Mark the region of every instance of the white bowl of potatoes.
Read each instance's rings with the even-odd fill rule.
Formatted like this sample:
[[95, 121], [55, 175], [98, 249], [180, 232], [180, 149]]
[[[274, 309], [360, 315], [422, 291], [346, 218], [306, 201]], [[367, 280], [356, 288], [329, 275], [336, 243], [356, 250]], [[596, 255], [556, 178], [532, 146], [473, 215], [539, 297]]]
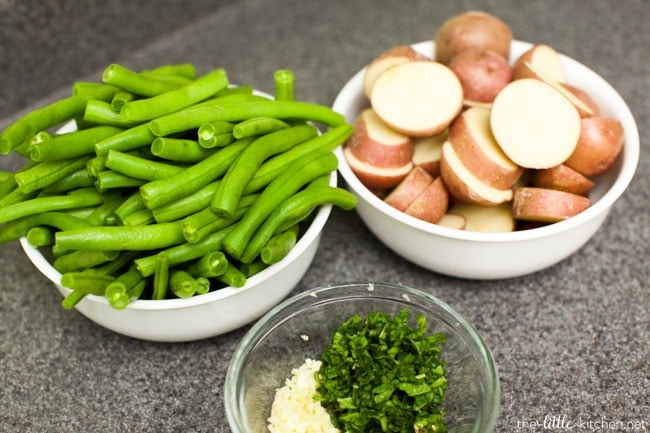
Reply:
[[[633, 176], [639, 159], [639, 132], [632, 114], [622, 97], [602, 77], [588, 67], [560, 53], [560, 48], [514, 40], [508, 26], [496, 17], [480, 12], [469, 12], [450, 18], [437, 32], [434, 40], [389, 48], [351, 78], [338, 95], [332, 107], [355, 126], [355, 133], [337, 152], [340, 173], [348, 189], [358, 197], [357, 213], [373, 234], [398, 255], [429, 270], [454, 277], [483, 280], [510, 278], [534, 273], [562, 261], [582, 247], [603, 224], [613, 204], [623, 195]], [[468, 46], [462, 35], [472, 32], [482, 43]]]

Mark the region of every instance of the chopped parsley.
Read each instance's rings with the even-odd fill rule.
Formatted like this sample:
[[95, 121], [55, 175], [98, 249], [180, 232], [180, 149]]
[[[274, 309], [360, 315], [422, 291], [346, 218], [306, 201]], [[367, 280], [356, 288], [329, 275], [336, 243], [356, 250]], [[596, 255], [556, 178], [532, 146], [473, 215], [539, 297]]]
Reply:
[[427, 335], [427, 320], [422, 314], [415, 317], [417, 328], [409, 327], [409, 312], [405, 308], [393, 319], [383, 312], [372, 312], [364, 319], [358, 315], [354, 315], [341, 325], [333, 335], [331, 343], [323, 352], [321, 358], [322, 364], [316, 376], [318, 385], [316, 398], [327, 410], [335, 427], [349, 433], [437, 433], [446, 432], [442, 404], [448, 383], [445, 374], [445, 363], [440, 357], [440, 345], [446, 342], [446, 336], [442, 333]]

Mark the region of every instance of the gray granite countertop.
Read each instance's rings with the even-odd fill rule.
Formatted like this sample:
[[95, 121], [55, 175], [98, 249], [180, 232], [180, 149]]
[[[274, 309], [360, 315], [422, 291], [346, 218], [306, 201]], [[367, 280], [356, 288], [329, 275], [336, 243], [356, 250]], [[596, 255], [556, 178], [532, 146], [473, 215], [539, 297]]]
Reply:
[[[19, 114], [63, 95], [74, 80], [98, 78], [106, 64], [117, 62], [137, 69], [184, 61], [195, 63], [200, 73], [224, 65], [233, 81], [272, 91], [274, 69], [289, 68], [296, 73], [298, 98], [330, 105], [345, 81], [376, 55], [394, 45], [428, 40], [447, 17], [467, 9], [485, 9], [509, 23], [517, 40], [546, 43], [585, 64], [607, 79], [626, 100], [638, 123], [642, 147], [639, 168], [625, 195], [616, 203], [601, 230], [577, 253], [549, 269], [524, 277], [500, 281], [465, 281], [426, 271], [394, 255], [367, 230], [354, 212], [333, 211], [313, 264], [293, 293], [324, 284], [355, 280], [391, 281], [422, 289], [448, 302], [476, 325], [493, 351], [500, 373], [502, 396], [497, 432], [520, 432], [567, 429], [542, 423], [561, 416], [577, 429], [597, 431], [650, 431], [650, 319], [649, 213], [650, 53], [648, 49], [650, 13], [646, 0], [538, 1], [495, 0], [490, 2], [426, 0], [388, 1], [243, 0], [219, 2], [150, 1], [136, 9], [135, 2], [87, 2], [98, 9], [80, 10], [79, 2], [50, 0], [22, 2], [0, 1], [1, 96], [0, 127], [4, 127]], [[150, 343], [118, 335], [99, 327], [76, 312], [60, 309], [60, 295], [25, 257], [17, 243], [0, 246], [0, 430], [14, 432], [190, 432], [229, 432], [223, 406], [225, 374], [232, 352], [248, 327], [203, 341], [175, 344]], [[12, 156], [0, 158], [0, 170], [15, 169], [21, 161]]]

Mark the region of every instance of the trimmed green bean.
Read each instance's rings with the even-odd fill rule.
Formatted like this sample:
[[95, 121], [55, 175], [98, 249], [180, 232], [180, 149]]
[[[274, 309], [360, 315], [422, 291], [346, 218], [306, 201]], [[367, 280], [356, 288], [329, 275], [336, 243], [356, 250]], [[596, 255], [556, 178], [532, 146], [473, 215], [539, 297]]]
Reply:
[[143, 197], [138, 190], [127, 197], [118, 207], [114, 212], [120, 223], [126, 219], [130, 215], [138, 211], [146, 208]]
[[124, 309], [132, 300], [133, 293], [129, 291], [138, 290], [137, 286], [146, 282], [139, 273], [135, 265], [131, 265], [127, 270], [116, 277], [115, 280], [108, 284], [104, 291], [104, 295], [112, 307], [116, 309]]
[[194, 193], [210, 183], [220, 178], [229, 168], [233, 162], [239, 155], [254, 140], [250, 138], [237, 141], [213, 154], [204, 160], [191, 166], [174, 176], [149, 182], [140, 188], [140, 192], [148, 208], [153, 209], [175, 201]]
[[124, 200], [119, 194], [113, 194], [105, 193], [106, 197], [105, 201], [94, 209], [92, 213], [83, 219], [87, 223], [90, 225], [95, 226], [111, 225], [111, 217], [115, 215], [115, 211], [121, 206]]
[[275, 100], [291, 101], [295, 100], [295, 75], [291, 70], [281, 69], [274, 72], [275, 94]]
[[80, 290], [73, 290], [62, 300], [61, 305], [64, 309], [68, 310], [72, 310], [88, 293], [86, 293]]
[[47, 130], [64, 122], [72, 119], [83, 114], [86, 103], [89, 99], [110, 100], [117, 90], [116, 88], [109, 86], [102, 86], [93, 91], [83, 93], [79, 95], [61, 99], [57, 101], [34, 110], [23, 116], [7, 127], [0, 136], [0, 154], [7, 154], [28, 140], [35, 134], [41, 131]]
[[124, 226], [135, 226], [151, 224], [155, 223], [155, 219], [151, 210], [147, 209], [142, 209], [131, 214], [126, 217], [122, 222]]
[[152, 69], [141, 70], [141, 74], [145, 76], [152, 76], [156, 77], [163, 76], [169, 76], [180, 77], [192, 80], [196, 78], [196, 71], [194, 65], [190, 63], [180, 63], [176, 64], [172, 64], [162, 65]]
[[305, 218], [317, 207], [321, 205], [330, 204], [346, 210], [351, 210], [357, 205], [357, 199], [353, 194], [341, 188], [326, 186], [319, 186], [305, 189], [283, 201], [265, 221], [256, 232], [248, 244], [240, 260], [245, 263], [253, 261], [259, 254], [264, 245], [280, 230], [285, 226], [290, 226], [296, 224]]
[[102, 81], [107, 84], [114, 86], [124, 91], [129, 92], [146, 97], [152, 97], [165, 92], [178, 89], [180, 85], [173, 82], [153, 77], [149, 74], [142, 74], [118, 64], [112, 64], [106, 67], [102, 75]]
[[65, 287], [81, 294], [91, 294], [99, 296], [102, 296], [107, 285], [114, 280], [113, 276], [92, 272], [67, 272], [62, 275], [61, 280], [61, 285]]
[[268, 267], [269, 265], [265, 263], [260, 260], [256, 260], [250, 263], [242, 263], [240, 266], [240, 271], [248, 278], [260, 272]]
[[206, 208], [201, 211], [187, 217], [183, 221], [183, 233], [187, 241], [191, 243], [197, 243], [211, 233], [227, 226], [235, 222], [240, 220], [243, 215], [247, 212], [250, 207], [258, 198], [259, 194], [252, 194], [241, 198], [236, 211], [232, 218], [228, 218], [219, 216], [213, 213], [210, 208]]
[[196, 278], [196, 280], [197, 285], [196, 292], [198, 294], [204, 294], [209, 292], [210, 290], [210, 281], [208, 278], [204, 277], [200, 277]]
[[165, 137], [159, 137], [154, 140], [151, 145], [151, 150], [152, 154], [160, 158], [175, 162], [188, 163], [196, 163], [206, 158], [216, 152], [216, 149], [207, 149], [200, 145], [197, 140]]
[[289, 229], [279, 234], [272, 237], [262, 249], [260, 253], [260, 257], [262, 262], [269, 265], [276, 263], [283, 259], [291, 250], [297, 242], [299, 231], [299, 225], [297, 224]]
[[54, 234], [51, 228], [43, 226], [37, 226], [30, 229], [25, 236], [28, 243], [32, 246], [37, 248], [41, 247], [50, 246], [54, 244]]
[[60, 248], [72, 250], [116, 250], [145, 251], [165, 248], [185, 242], [182, 232], [182, 225], [179, 221], [174, 223], [165, 223], [140, 226], [111, 226], [89, 227], [60, 231], [56, 233], [56, 245]]
[[270, 117], [256, 117], [254, 118], [248, 119], [238, 123], [233, 129], [232, 134], [235, 138], [240, 138], [263, 135], [283, 129], [290, 128], [289, 124], [281, 120]]
[[9, 194], [16, 189], [18, 185], [15, 179], [15, 174], [10, 173], [10, 175], [0, 182], [0, 199]]
[[97, 142], [102, 141], [123, 131], [124, 129], [119, 127], [107, 125], [102, 125], [64, 134], [60, 134], [49, 139], [37, 143], [33, 143], [30, 147], [30, 158], [35, 161], [48, 161], [61, 160], [93, 154], [95, 150], [94, 146]]
[[0, 183], [2, 183], [7, 180], [11, 178], [13, 178], [14, 174], [15, 173], [4, 171], [0, 171]]
[[123, 152], [140, 148], [146, 146], [150, 146], [153, 141], [156, 137], [151, 132], [147, 123], [143, 123], [143, 124], [132, 127], [110, 137], [95, 144], [95, 152], [97, 156], [105, 156], [111, 149]]
[[111, 101], [110, 105], [113, 111], [119, 113], [123, 106], [128, 102], [134, 101], [137, 97], [133, 93], [121, 90], [120, 89], [113, 97]]
[[231, 122], [219, 121], [218, 122], [214, 122], [202, 124], [198, 129], [198, 142], [200, 146], [206, 149], [210, 149], [227, 146], [235, 140], [233, 133], [234, 126]]
[[98, 156], [90, 159], [86, 162], [86, 169], [90, 175], [94, 178], [96, 178], [98, 174], [106, 169], [105, 161], [107, 157], [103, 156]]
[[95, 185], [95, 179], [85, 167], [84, 167], [49, 185], [42, 189], [43, 191], [49, 193], [64, 193], [75, 189], [91, 187]]
[[222, 274], [215, 277], [215, 278], [223, 283], [236, 288], [241, 288], [246, 284], [247, 278], [233, 263], [229, 262], [226, 271]]
[[193, 296], [197, 292], [198, 286], [198, 282], [192, 275], [185, 271], [177, 269], [171, 271], [169, 279], [169, 285], [173, 293], [179, 298], [188, 298]]
[[125, 175], [122, 173], [112, 170], [105, 170], [98, 173], [95, 184], [97, 189], [102, 192], [112, 189], [131, 188], [138, 187], [146, 183], [146, 180], [138, 179]]
[[219, 68], [208, 73], [200, 77], [177, 89], [168, 91], [145, 99], [138, 99], [125, 103], [120, 112], [122, 119], [129, 121], [147, 121], [189, 107], [214, 95], [219, 91], [227, 87], [229, 83], [225, 69]]
[[35, 197], [39, 194], [38, 190], [28, 192], [24, 192], [17, 188], [11, 192], [0, 199], [0, 208], [5, 207], [19, 203], [30, 199]]
[[58, 271], [63, 274], [69, 272], [79, 271], [97, 266], [113, 260], [118, 257], [119, 251], [80, 250], [76, 250], [62, 256], [58, 257], [53, 261], [52, 266]]
[[72, 88], [71, 96], [78, 96], [95, 92], [100, 91], [106, 88], [113, 88], [117, 93], [118, 89], [106, 84], [93, 81], [77, 81], [73, 83]]
[[176, 175], [185, 168], [162, 162], [155, 161], [110, 149], [106, 155], [106, 167], [120, 173], [133, 178], [149, 181], [165, 178]]
[[255, 101], [227, 102], [218, 102], [198, 107], [191, 107], [151, 120], [148, 125], [155, 136], [166, 136], [198, 128], [201, 124], [219, 121], [237, 122], [256, 117], [272, 117], [284, 120], [290, 119], [307, 120], [324, 124], [331, 127], [337, 126], [346, 122], [344, 116], [323, 105], [313, 103], [297, 101], [278, 101], [263, 99]]
[[125, 128], [130, 128], [136, 126], [137, 123], [125, 121], [121, 119], [119, 111], [115, 111], [110, 103], [98, 100], [89, 100], [87, 103], [84, 111], [83, 120], [87, 122], [102, 125], [110, 125]]
[[26, 193], [45, 188], [50, 185], [85, 167], [90, 157], [84, 156], [85, 157], [74, 158], [52, 161], [44, 161], [26, 170], [16, 173], [15, 178], [20, 190]]
[[212, 211], [221, 216], [232, 217], [237, 208], [237, 204], [247, 184], [265, 159], [272, 155], [280, 153], [316, 136], [318, 132], [313, 126], [302, 125], [291, 128], [280, 130], [255, 139], [241, 154], [233, 163], [226, 173], [216, 192], [211, 205]]
[[218, 180], [207, 185], [198, 191], [188, 196], [182, 198], [177, 201], [170, 203], [164, 205], [153, 209], [152, 212], [156, 222], [169, 222], [184, 218], [208, 208], [211, 202], [212, 198], [218, 187]]
[[161, 300], [166, 298], [169, 282], [169, 272], [170, 262], [166, 252], [161, 252], [157, 255], [156, 262], [156, 269], [154, 275], [152, 300]]
[[200, 277], [200, 276], [208, 278], [219, 276], [226, 272], [228, 265], [228, 260], [223, 252], [219, 251], [214, 251], [203, 256], [189, 265], [186, 269], [188, 273], [195, 277]]
[[104, 195], [91, 188], [85, 189], [76, 193], [62, 196], [58, 196], [35, 198], [9, 206], [0, 209], [0, 223], [5, 223], [25, 216], [61, 210], [88, 207], [98, 205], [102, 203], [104, 199]]

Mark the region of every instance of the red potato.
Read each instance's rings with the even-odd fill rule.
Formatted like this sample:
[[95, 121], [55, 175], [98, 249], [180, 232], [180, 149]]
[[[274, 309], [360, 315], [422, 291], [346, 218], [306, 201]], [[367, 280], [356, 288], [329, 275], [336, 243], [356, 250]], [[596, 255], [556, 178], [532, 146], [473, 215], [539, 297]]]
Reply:
[[418, 196], [425, 191], [434, 180], [432, 176], [422, 168], [415, 166], [410, 172], [386, 197], [383, 201], [401, 211], [405, 211]]
[[440, 160], [441, 176], [451, 197], [460, 202], [476, 204], [484, 206], [494, 206], [512, 200], [512, 189], [501, 189], [495, 188], [487, 184], [473, 174], [461, 161], [455, 151], [451, 142], [447, 141], [443, 144], [441, 162]]
[[343, 150], [345, 158], [350, 167], [361, 183], [376, 194], [380, 194], [380, 190], [392, 189], [402, 181], [409, 173], [413, 167], [413, 163], [409, 161], [408, 163], [401, 167], [393, 167], [385, 168], [377, 167], [359, 160], [351, 153], [350, 149], [347, 145]]
[[512, 187], [521, 176], [523, 169], [508, 158], [494, 138], [490, 126], [490, 110], [479, 107], [472, 107], [465, 110], [451, 125], [448, 139], [451, 143], [458, 157], [464, 166], [468, 169], [478, 178], [490, 186], [499, 189], [507, 189]]
[[402, 167], [412, 159], [414, 146], [411, 138], [388, 127], [375, 113], [373, 109], [369, 108], [362, 111], [357, 117], [354, 124], [354, 132], [347, 144], [352, 154], [359, 160], [377, 167]]
[[562, 64], [560, 56], [554, 48], [544, 44], [539, 44], [532, 47], [517, 58], [513, 66], [514, 79], [530, 78], [534, 78], [551, 80], [558, 83], [564, 83], [566, 80], [565, 70]]
[[[558, 85], [565, 89], [573, 95], [578, 100], [582, 102], [575, 105], [578, 109], [581, 117], [600, 116], [600, 108], [587, 92], [575, 86], [571, 85], [567, 83], [562, 83]], [[574, 99], [570, 97], [571, 101], [575, 101]]]
[[565, 162], [566, 165], [581, 173], [586, 176], [594, 176], [602, 174], [608, 171], [614, 164], [624, 145], [624, 130], [621, 122], [616, 119], [603, 117], [582, 118], [580, 135], [577, 146], [574, 151]]
[[516, 223], [511, 210], [511, 204], [509, 202], [491, 207], [487, 207], [471, 204], [456, 203], [449, 208], [448, 213], [460, 215], [464, 218], [466, 223], [465, 230], [469, 231], [497, 233], [498, 232], [509, 232], [514, 231], [516, 227]]
[[512, 206], [513, 217], [520, 220], [550, 223], [562, 221], [578, 214], [591, 206], [591, 201], [587, 197], [562, 191], [543, 188], [529, 187], [522, 187], [515, 190]]
[[412, 61], [390, 67], [378, 76], [372, 89], [370, 100], [372, 107], [380, 118], [391, 127], [404, 134], [416, 137], [435, 135], [445, 130], [462, 109], [463, 103], [463, 91], [460, 82], [454, 73], [447, 67], [439, 63], [431, 61]]
[[582, 174], [564, 164], [546, 169], [538, 170], [531, 170], [530, 175], [530, 184], [535, 187], [558, 190], [580, 195], [586, 195], [590, 189], [594, 186], [594, 182], [590, 179]]
[[434, 179], [440, 175], [440, 160], [442, 148], [442, 144], [448, 139], [448, 128], [446, 130], [436, 135], [429, 137], [420, 137], [414, 139], [414, 150], [412, 160], [415, 166], [421, 167], [428, 172]]
[[491, 103], [502, 88], [510, 82], [513, 78], [513, 69], [505, 58], [493, 51], [468, 49], [461, 52], [454, 57], [449, 64], [449, 68], [457, 75], [463, 88], [465, 103], [467, 105], [472, 105], [478, 103]]
[[465, 230], [466, 226], [466, 218], [462, 215], [451, 213], [447, 213], [435, 224], [445, 227], [458, 230]]
[[430, 60], [427, 56], [417, 51], [412, 47], [408, 45], [400, 45], [389, 49], [378, 56], [369, 64], [365, 72], [363, 86], [365, 95], [369, 98], [371, 94], [371, 90], [377, 77], [385, 70], [394, 65], [414, 60]]
[[449, 204], [449, 197], [448, 192], [441, 178], [438, 177], [426, 187], [424, 191], [417, 196], [405, 210], [405, 213], [416, 218], [432, 223], [438, 223], [445, 214]]
[[495, 16], [481, 11], [467, 11], [454, 16], [445, 21], [434, 34], [435, 50], [435, 60], [446, 65], [460, 52], [469, 49], [492, 50], [508, 60], [513, 36], [511, 29], [507, 24]]
[[496, 141], [504, 152], [513, 162], [522, 167], [536, 169], [549, 168], [563, 163], [575, 150], [580, 135], [581, 119], [577, 109], [571, 102], [552, 86], [541, 80], [527, 78], [513, 81], [504, 88], [495, 99], [491, 108], [490, 125]]

